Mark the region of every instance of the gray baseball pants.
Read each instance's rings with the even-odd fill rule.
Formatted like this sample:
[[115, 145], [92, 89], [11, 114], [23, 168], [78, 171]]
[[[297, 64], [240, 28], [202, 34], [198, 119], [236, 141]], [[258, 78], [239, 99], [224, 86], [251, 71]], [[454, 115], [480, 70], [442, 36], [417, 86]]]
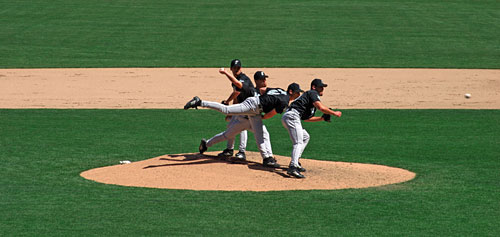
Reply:
[[214, 102], [206, 101], [202, 101], [201, 106], [204, 107], [216, 110], [227, 115], [248, 115], [248, 122], [242, 121], [243, 116], [237, 116], [239, 120], [232, 120], [233, 124], [229, 125], [227, 130], [215, 136], [207, 141], [207, 148], [219, 142], [235, 137], [240, 132], [244, 130], [251, 130], [254, 134], [261, 156], [264, 158], [272, 156], [272, 151], [269, 134], [265, 126], [263, 125], [261, 116], [260, 102], [258, 97], [250, 97], [241, 103], [229, 106]]
[[[240, 142], [238, 150], [245, 153], [247, 144], [248, 136], [247, 131], [246, 129], [240, 132]], [[235, 137], [228, 139], [226, 148], [229, 149], [234, 149]], [[228, 129], [230, 126], [232, 122], [233, 124], [233, 120], [237, 120], [241, 119], [237, 117], [244, 117], [242, 116], [232, 116], [231, 120], [228, 122], [227, 127]]]
[[247, 115], [251, 116], [260, 115], [261, 110], [260, 107], [260, 102], [259, 97], [249, 97], [244, 101], [238, 104], [226, 105], [219, 103], [207, 101], [202, 101], [200, 106], [216, 110], [227, 115]]
[[220, 133], [211, 138], [207, 142], [207, 147], [210, 147], [216, 144], [225, 140], [232, 139], [239, 133], [245, 130], [249, 130], [253, 132], [260, 152], [263, 159], [264, 158], [273, 156], [269, 133], [266, 127], [262, 124], [262, 120], [260, 116], [249, 116], [248, 119], [243, 116], [235, 116], [238, 118], [231, 121], [226, 131]]
[[291, 166], [299, 167], [299, 159], [303, 152], [309, 141], [310, 137], [307, 131], [302, 127], [300, 115], [295, 109], [289, 109], [282, 117], [282, 122], [283, 126], [287, 129], [289, 134], [292, 141], [293, 147], [291, 157], [290, 167]]

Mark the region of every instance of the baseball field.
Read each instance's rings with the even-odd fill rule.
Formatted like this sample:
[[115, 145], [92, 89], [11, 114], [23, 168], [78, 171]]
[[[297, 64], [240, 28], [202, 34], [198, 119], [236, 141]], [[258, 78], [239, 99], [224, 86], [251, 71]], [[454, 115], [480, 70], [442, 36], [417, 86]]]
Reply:
[[[0, 236], [178, 236], [193, 235], [232, 236], [500, 236], [500, 13], [499, 1], [255, 1], [249, 2], [217, 1], [4, 1], [0, 0], [2, 29], [0, 38]], [[151, 188], [106, 184], [84, 178], [81, 173], [101, 167], [130, 167], [155, 157], [162, 162], [175, 162], [176, 154], [193, 158], [201, 138], [207, 138], [225, 129], [226, 123], [220, 113], [209, 110], [181, 110], [184, 102], [196, 95], [219, 102], [230, 94], [229, 81], [216, 72], [218, 67], [227, 67], [232, 58], [242, 59], [244, 71], [250, 76], [257, 70], [269, 71], [271, 86], [286, 87], [287, 82], [297, 81], [306, 90], [311, 79], [319, 77], [329, 84], [322, 101], [344, 113], [331, 123], [320, 122], [303, 124], [312, 138], [302, 157], [318, 164], [322, 162], [392, 167], [416, 174], [411, 179], [386, 185], [358, 188], [275, 191], [204, 191], [179, 188]], [[270, 133], [274, 153], [286, 163], [291, 151], [291, 141], [278, 115], [264, 122]], [[147, 167], [149, 172], [168, 174], [162, 183], [181, 183], [169, 175], [170, 167], [181, 168], [183, 182], [194, 182], [200, 164], [179, 163], [169, 166], [157, 163]], [[242, 166], [214, 158], [203, 160], [203, 165], [216, 164], [207, 173], [224, 173], [228, 167]], [[249, 165], [271, 183], [305, 182], [284, 177], [278, 172], [265, 172]], [[243, 181], [236, 172], [224, 180], [251, 186], [254, 180]], [[324, 171], [318, 166], [306, 172], [307, 180]], [[255, 141], [249, 135], [248, 150], [257, 152]], [[224, 144], [218, 144], [209, 150], [215, 152], [224, 149]], [[134, 176], [135, 182], [148, 179]], [[117, 165], [127, 159], [131, 164]]]

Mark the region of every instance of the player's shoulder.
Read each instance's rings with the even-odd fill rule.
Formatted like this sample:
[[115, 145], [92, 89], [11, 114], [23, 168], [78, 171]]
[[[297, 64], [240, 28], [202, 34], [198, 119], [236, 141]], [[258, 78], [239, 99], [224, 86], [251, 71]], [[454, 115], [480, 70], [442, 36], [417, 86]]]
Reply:
[[319, 93], [315, 90], [312, 89], [307, 91], [304, 93], [315, 95], [313, 94], [317, 94]]
[[319, 93], [315, 90], [311, 90], [313, 89], [309, 90], [304, 93], [307, 98], [314, 102], [315, 101], [320, 101], [320, 97]]
[[273, 95], [286, 95], [286, 91], [285, 91], [281, 88], [266, 88], [266, 94]]
[[254, 86], [250, 78], [243, 73], [241, 73], [237, 79], [245, 85], [249, 87], [254, 87]]
[[238, 78], [238, 80], [251, 81], [250, 79], [245, 73], [241, 72], [238, 76], [237, 80]]
[[310, 96], [319, 96], [319, 93], [315, 90], [311, 90], [313, 89], [306, 91], [305, 93], [309, 95]]

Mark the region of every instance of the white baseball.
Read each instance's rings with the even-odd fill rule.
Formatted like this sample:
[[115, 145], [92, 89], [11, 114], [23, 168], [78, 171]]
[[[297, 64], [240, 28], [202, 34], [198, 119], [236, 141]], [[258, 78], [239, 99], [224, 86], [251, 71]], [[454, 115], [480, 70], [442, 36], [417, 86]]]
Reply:
[[221, 66], [220, 71], [224, 71], [224, 68], [222, 67]]
[[471, 94], [467, 93], [463, 96], [465, 96], [465, 98], [469, 99], [471, 96]]

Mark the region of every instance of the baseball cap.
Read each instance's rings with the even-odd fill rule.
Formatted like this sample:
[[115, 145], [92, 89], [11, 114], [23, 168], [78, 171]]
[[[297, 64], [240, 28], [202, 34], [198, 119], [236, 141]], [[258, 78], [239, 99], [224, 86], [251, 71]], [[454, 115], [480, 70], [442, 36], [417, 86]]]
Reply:
[[234, 59], [231, 61], [230, 68], [236, 67], [240, 67], [241, 69], [241, 61], [238, 59]]
[[288, 86], [287, 91], [293, 90], [291, 91], [293, 92], [304, 92], [301, 88], [300, 90], [300, 85], [296, 83], [292, 83]]
[[315, 87], [327, 87], [327, 84], [324, 84], [321, 79], [315, 78], [317, 79], [314, 79], [311, 83], [311, 88], [314, 84]]
[[254, 80], [260, 80], [264, 79], [268, 77], [268, 75], [267, 75], [262, 71], [259, 71], [255, 72], [254, 76]]

